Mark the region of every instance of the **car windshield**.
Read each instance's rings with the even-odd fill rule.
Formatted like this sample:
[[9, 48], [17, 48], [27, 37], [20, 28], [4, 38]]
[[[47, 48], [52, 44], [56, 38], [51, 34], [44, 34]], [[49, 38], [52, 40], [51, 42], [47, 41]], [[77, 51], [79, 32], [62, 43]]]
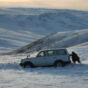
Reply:
[[37, 57], [41, 57], [46, 56], [44, 51], [41, 51], [37, 56]]

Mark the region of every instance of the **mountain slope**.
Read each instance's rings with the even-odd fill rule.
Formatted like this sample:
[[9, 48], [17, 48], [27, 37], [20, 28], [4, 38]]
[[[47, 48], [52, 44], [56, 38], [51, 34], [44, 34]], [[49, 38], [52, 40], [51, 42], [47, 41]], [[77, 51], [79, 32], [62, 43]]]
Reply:
[[67, 10], [57, 10], [53, 9], [55, 10], [51, 9], [28, 9], [24, 8], [26, 9], [0, 9], [0, 27], [3, 28], [16, 31], [19, 30], [28, 30], [32, 32], [38, 33], [49, 32], [48, 34], [51, 33], [64, 30], [80, 29], [87, 29], [88, 27], [88, 19], [85, 18], [88, 18], [88, 13], [87, 11], [83, 11]]
[[0, 8], [0, 46], [1, 52], [6, 52], [14, 50], [26, 45], [34, 41], [43, 37], [52, 33], [59, 32], [75, 30], [81, 30], [88, 29], [88, 11], [79, 11], [71, 10], [67, 10], [61, 9], [63, 10], [53, 9], [41, 9], [25, 8], [12, 8], [6, 9]]
[[[29, 44], [28, 45], [16, 50], [17, 51], [11, 52], [14, 53], [20, 53], [31, 52], [29, 53], [33, 52], [32, 53], [36, 51], [39, 51], [43, 49], [45, 49], [49, 48], [47, 49], [52, 48], [66, 48], [70, 47], [83, 43], [88, 42], [88, 29], [84, 30], [82, 30], [78, 31], [80, 30], [72, 31], [60, 32], [54, 33], [45, 37], [33, 42]], [[9, 54], [11, 54], [10, 52]]]

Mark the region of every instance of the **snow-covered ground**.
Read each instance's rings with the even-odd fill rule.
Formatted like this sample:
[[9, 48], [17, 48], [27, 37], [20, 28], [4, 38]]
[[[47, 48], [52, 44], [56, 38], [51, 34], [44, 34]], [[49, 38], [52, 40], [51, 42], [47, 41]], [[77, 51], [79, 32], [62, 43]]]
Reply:
[[24, 56], [1, 56], [0, 63], [0, 88], [35, 88], [33, 87], [40, 88], [69, 88], [67, 87], [74, 88], [88, 88], [88, 43], [86, 43], [79, 46], [75, 47], [73, 47], [68, 49], [70, 53], [72, 51], [73, 51], [77, 52], [81, 59], [82, 63], [83, 64], [72, 64], [63, 68], [64, 67], [56, 67], [58, 68], [50, 67], [51, 68], [47, 67], [32, 68], [28, 68], [24, 69], [20, 67], [19, 66], [20, 59], [26, 57]]
[[[82, 64], [74, 64], [72, 63], [71, 65], [64, 67], [56, 67], [58, 68], [52, 67], [46, 67], [30, 68], [26, 68], [24, 69], [19, 66], [20, 60], [26, 56], [25, 54], [17, 55], [0, 55], [0, 88], [69, 88], [88, 88], [88, 34], [87, 36], [88, 32], [88, 12], [86, 11], [78, 11], [62, 10], [36, 9], [26, 9], [22, 8], [18, 9], [14, 8], [15, 9], [0, 9], [0, 53], [7, 52], [8, 50], [11, 51], [27, 44], [44, 36], [51, 33], [56, 32], [55, 35], [48, 37], [52, 40], [53, 38], [57, 47], [58, 45], [63, 46], [65, 43], [66, 45], [67, 46], [72, 45], [72, 47], [68, 47], [69, 54], [70, 53], [73, 51], [75, 51], [80, 57]], [[31, 56], [35, 56], [34, 54]], [[70, 35], [70, 36], [67, 35], [71, 34]], [[25, 25], [23, 24], [26, 23]]]

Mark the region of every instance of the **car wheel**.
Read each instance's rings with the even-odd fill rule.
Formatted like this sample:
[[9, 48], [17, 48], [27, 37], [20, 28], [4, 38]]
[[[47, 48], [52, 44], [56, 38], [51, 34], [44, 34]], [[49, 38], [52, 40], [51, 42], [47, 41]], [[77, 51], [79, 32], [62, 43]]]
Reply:
[[56, 63], [56, 67], [62, 67], [62, 63], [61, 62], [57, 62], [59, 63]]
[[30, 62], [25, 62], [23, 67], [26, 68], [31, 68], [35, 66]]
[[63, 67], [64, 66], [64, 62], [62, 61], [56, 61], [54, 65], [56, 67]]

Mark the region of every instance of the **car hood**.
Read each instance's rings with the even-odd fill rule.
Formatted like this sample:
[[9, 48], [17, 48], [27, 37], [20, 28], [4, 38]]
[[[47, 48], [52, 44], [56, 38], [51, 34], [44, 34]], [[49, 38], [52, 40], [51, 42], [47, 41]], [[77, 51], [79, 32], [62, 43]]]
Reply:
[[30, 57], [32, 58], [27, 58], [21, 59], [21, 63], [24, 63], [26, 61], [31, 61], [29, 60], [33, 59], [37, 57]]

